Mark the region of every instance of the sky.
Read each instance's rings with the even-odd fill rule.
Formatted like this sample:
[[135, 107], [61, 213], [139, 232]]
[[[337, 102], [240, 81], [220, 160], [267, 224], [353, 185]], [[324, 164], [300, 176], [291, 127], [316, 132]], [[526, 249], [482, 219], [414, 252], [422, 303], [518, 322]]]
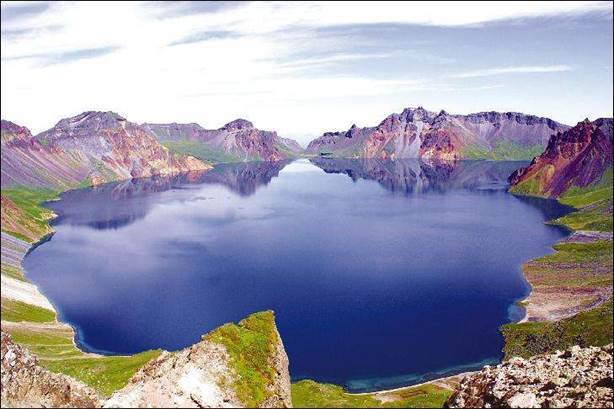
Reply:
[[249, 119], [257, 128], [277, 131], [281, 136], [295, 138], [303, 145], [325, 131], [346, 130], [352, 125], [375, 126], [388, 115], [410, 106], [422, 106], [429, 110], [463, 114], [482, 111], [514, 111], [543, 116], [571, 125], [586, 118], [613, 116], [613, 2], [391, 2], [325, 2], [219, 2], [1, 2], [1, 116], [39, 133], [53, 126], [61, 119], [89, 110], [114, 111], [134, 122], [196, 122], [206, 128], [218, 128], [236, 118]]

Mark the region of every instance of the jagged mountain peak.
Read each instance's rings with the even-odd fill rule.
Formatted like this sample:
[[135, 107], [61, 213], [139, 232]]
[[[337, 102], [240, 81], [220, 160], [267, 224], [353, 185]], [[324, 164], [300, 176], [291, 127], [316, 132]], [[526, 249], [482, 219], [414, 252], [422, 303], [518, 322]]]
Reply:
[[1, 131], [1, 137], [2, 143], [11, 143], [28, 142], [33, 140], [33, 136], [28, 128], [7, 120], [2, 119], [0, 127]]
[[62, 119], [51, 129], [36, 136], [38, 138], [42, 135], [46, 137], [53, 134], [51, 131], [54, 130], [59, 133], [74, 132], [81, 134], [82, 136], [93, 135], [98, 131], [102, 129], [115, 129], [126, 125], [128, 122], [125, 117], [111, 111], [86, 111], [75, 116]]
[[543, 150], [550, 136], [569, 127], [547, 118], [513, 112], [481, 112], [465, 115], [450, 114], [443, 109], [437, 113], [428, 110], [421, 106], [404, 108], [401, 113], [394, 113], [388, 116], [375, 127], [353, 128], [345, 132], [328, 132], [310, 142], [307, 149], [308, 152], [344, 157], [381, 158], [419, 158], [443, 160], [452, 160], [464, 158], [471, 158], [523, 160], [530, 159]]
[[419, 121], [430, 121], [435, 115], [435, 113], [427, 110], [421, 106], [416, 107], [408, 107], [403, 110], [400, 114], [392, 114], [391, 116], [397, 115], [401, 119], [408, 122]]
[[552, 135], [544, 152], [535, 158], [528, 167], [519, 169], [510, 176], [511, 191], [515, 193], [555, 198], [566, 192], [571, 187], [583, 187], [600, 180], [607, 168], [611, 166], [613, 161], [612, 144], [612, 119], [604, 118], [593, 122], [586, 120], [581, 121], [574, 127]]
[[254, 127], [253, 123], [245, 119], [239, 118], [228, 123], [221, 128], [221, 129], [231, 131], [247, 129], [251, 129], [254, 128]]
[[10, 132], [17, 133], [26, 131], [29, 132], [28, 128], [19, 125], [11, 121], [2, 119], [1, 121], [0, 119], [0, 128], [2, 132]]

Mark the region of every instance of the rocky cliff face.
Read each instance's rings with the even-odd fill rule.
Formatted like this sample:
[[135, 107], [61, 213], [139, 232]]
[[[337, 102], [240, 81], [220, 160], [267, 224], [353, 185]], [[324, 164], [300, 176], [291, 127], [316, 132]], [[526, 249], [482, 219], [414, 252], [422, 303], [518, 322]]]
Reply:
[[98, 397], [93, 390], [67, 376], [50, 372], [38, 365], [37, 359], [26, 350], [13, 342], [8, 334], [2, 331], [2, 406], [21, 407], [252, 407], [291, 407], [290, 377], [288, 371], [288, 359], [275, 325], [273, 312], [267, 311], [251, 315], [237, 324], [227, 324], [203, 336], [201, 341], [188, 348], [174, 352], [164, 352], [146, 364], [129, 380], [127, 385], [115, 393], [106, 401]]
[[156, 124], [148, 123], [142, 125], [148, 130], [160, 141], [172, 148], [192, 153], [203, 160], [216, 162], [231, 161], [251, 161], [256, 160], [275, 161], [296, 156], [302, 152], [302, 148], [293, 140], [279, 137], [276, 132], [259, 130], [249, 121], [242, 119], [237, 119], [225, 125], [221, 128], [213, 130], [203, 128], [197, 124]]
[[613, 359], [612, 344], [604, 347], [581, 348], [577, 346], [563, 352], [558, 351], [553, 354], [536, 356], [527, 360], [517, 357], [494, 367], [487, 366], [481, 371], [465, 377], [445, 405], [450, 408], [481, 407], [535, 408], [546, 407], [612, 407], [613, 391]]
[[528, 167], [519, 169], [511, 175], [509, 180], [512, 187], [512, 192], [533, 195], [556, 198], [572, 187], [584, 187], [599, 180], [607, 168], [612, 165], [613, 156], [612, 149], [613, 131], [613, 118], [602, 118], [592, 122], [585, 120], [565, 132], [559, 132], [551, 136], [545, 151], [534, 159]]
[[52, 373], [40, 366], [36, 357], [32, 356], [29, 352], [14, 342], [8, 334], [1, 332], [1, 366], [2, 370], [1, 385], [1, 393], [2, 407], [100, 407], [101, 402], [95, 392], [90, 388], [64, 375]]
[[391, 114], [376, 127], [359, 128], [354, 125], [346, 132], [329, 132], [314, 140], [307, 146], [307, 152], [314, 154], [331, 154], [338, 157], [361, 158], [419, 158], [431, 160], [454, 160], [464, 158], [519, 159], [525, 158], [532, 152], [542, 150], [551, 134], [569, 127], [546, 118], [510, 112], [505, 113], [487, 112], [465, 115], [453, 115], [443, 111], [436, 113], [419, 108], [405, 108], [400, 114]]
[[142, 127], [114, 113], [89, 111], [76, 116], [62, 120], [52, 128], [36, 136], [37, 140], [42, 144], [62, 151], [77, 158], [80, 163], [85, 163], [89, 171], [89, 177], [94, 184], [111, 180], [154, 176], [159, 175], [164, 176], [186, 171], [207, 169], [209, 167], [195, 158], [187, 156], [180, 156], [172, 154], [165, 148]]
[[113, 395], [103, 406], [108, 407], [291, 407], [290, 380], [288, 370], [288, 359], [274, 323], [273, 313], [269, 311], [251, 315], [237, 325], [227, 324], [204, 336], [201, 341], [193, 346], [177, 352], [166, 352], [146, 365], [132, 378], [127, 386]]

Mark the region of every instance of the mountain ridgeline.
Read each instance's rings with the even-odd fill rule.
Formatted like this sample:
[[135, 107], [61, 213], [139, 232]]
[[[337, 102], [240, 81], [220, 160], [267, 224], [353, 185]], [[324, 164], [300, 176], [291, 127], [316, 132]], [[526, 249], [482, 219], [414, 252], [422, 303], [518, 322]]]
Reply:
[[529, 160], [542, 152], [552, 134], [568, 129], [569, 127], [547, 118], [512, 112], [484, 112], [465, 115], [454, 115], [442, 110], [438, 113], [428, 111], [421, 107], [404, 109], [400, 114], [391, 114], [375, 127], [358, 128], [355, 124], [347, 132], [327, 132], [309, 144], [306, 151], [311, 154], [349, 158], [376, 158], [383, 159], [416, 158], [428, 160], [485, 159], [517, 160], [522, 159]]
[[67, 188], [82, 184], [93, 185], [115, 180], [155, 176], [166, 176], [183, 172], [207, 169], [211, 167], [192, 156], [174, 154], [164, 147], [142, 127], [112, 112], [99, 112], [89, 111], [70, 118], [62, 119], [54, 127], [35, 136], [26, 128], [4, 120], [1, 125], [2, 143], [1, 163], [2, 167], [2, 187], [23, 186]]
[[218, 129], [206, 129], [195, 123], [147, 123], [139, 124], [132, 122], [113, 112], [90, 111], [59, 121], [53, 128], [33, 136], [28, 129], [8, 121], [2, 121], [2, 186], [72, 187], [83, 184], [98, 184], [110, 181], [209, 169], [211, 164], [230, 162], [265, 161], [277, 161], [304, 156], [330, 156], [346, 158], [368, 158], [387, 159], [416, 158], [428, 160], [487, 159], [531, 159], [543, 151], [550, 136], [570, 128], [550, 119], [516, 113], [485, 112], [467, 115], [452, 115], [443, 111], [436, 113], [419, 108], [405, 108], [402, 113], [390, 115], [376, 127], [360, 128], [354, 125], [347, 132], [329, 132], [314, 140], [304, 149], [294, 140], [281, 137], [274, 131], [261, 130], [245, 119], [237, 119]]
[[276, 132], [260, 130], [254, 127], [252, 123], [244, 119], [237, 119], [218, 129], [205, 129], [196, 123], [184, 124], [173, 123], [167, 124], [160, 124], [146, 123], [142, 125], [164, 145], [175, 152], [192, 155], [200, 159], [211, 163], [251, 161], [261, 160], [268, 161], [275, 161], [297, 157], [304, 151], [296, 141], [278, 136]]

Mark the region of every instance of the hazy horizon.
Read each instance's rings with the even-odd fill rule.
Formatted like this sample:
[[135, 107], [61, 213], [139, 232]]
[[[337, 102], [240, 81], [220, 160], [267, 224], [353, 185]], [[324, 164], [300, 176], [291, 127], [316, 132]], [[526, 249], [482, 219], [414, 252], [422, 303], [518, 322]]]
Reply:
[[237, 118], [249, 119], [257, 128], [277, 131], [280, 136], [294, 138], [303, 145], [324, 132], [347, 130], [351, 125], [374, 126], [388, 115], [409, 106], [458, 114], [486, 111], [512, 111], [543, 116], [571, 126], [585, 118], [612, 117], [612, 2], [459, 3], [247, 3], [221, 2], [181, 3], [90, 3], [2, 2], [2, 34], [1, 116], [38, 133], [51, 127], [61, 119], [89, 110], [114, 111], [134, 122], [195, 122], [206, 128], [218, 128]]

